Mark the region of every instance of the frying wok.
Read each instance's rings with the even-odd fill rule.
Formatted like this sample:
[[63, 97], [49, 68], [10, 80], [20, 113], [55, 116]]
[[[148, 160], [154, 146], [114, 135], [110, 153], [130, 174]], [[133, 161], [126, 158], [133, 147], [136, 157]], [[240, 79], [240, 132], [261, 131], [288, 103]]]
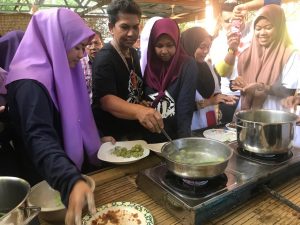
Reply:
[[205, 179], [209, 179], [222, 174], [225, 170], [227, 166], [229, 159], [232, 157], [233, 151], [229, 146], [221, 142], [215, 140], [203, 138], [191, 137], [193, 138], [184, 138], [173, 140], [178, 148], [177, 150], [172, 143], [166, 143], [162, 148], [162, 155], [166, 162], [167, 169], [172, 172], [176, 175], [184, 178], [196, 180]]

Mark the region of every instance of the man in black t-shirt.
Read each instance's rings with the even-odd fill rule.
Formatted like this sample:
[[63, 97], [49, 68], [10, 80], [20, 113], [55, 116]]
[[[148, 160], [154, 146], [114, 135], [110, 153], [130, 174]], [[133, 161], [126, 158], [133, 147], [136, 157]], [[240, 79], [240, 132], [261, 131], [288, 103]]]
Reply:
[[139, 6], [134, 1], [128, 0], [114, 0], [109, 6], [107, 10], [109, 17], [109, 29], [113, 36], [113, 40], [104, 46], [96, 56], [93, 66], [93, 101], [92, 106], [94, 115], [99, 131], [104, 135], [109, 135], [113, 136], [117, 139], [134, 139], [141, 138], [143, 127], [153, 132], [159, 132], [163, 126], [163, 122], [160, 113], [152, 108], [141, 105], [142, 100], [143, 88], [141, 73], [138, 56], [134, 48], [132, 47], [138, 38], [141, 13]]

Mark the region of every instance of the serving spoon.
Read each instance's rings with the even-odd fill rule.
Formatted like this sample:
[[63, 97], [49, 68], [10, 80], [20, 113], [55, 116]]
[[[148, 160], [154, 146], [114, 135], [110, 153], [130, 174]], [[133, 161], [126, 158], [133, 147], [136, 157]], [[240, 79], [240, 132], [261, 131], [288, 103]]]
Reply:
[[168, 140], [168, 141], [172, 143], [176, 150], [177, 151], [179, 151], [179, 149], [177, 145], [176, 144], [172, 139], [167, 133], [163, 127], [161, 130], [161, 131], [163, 134]]

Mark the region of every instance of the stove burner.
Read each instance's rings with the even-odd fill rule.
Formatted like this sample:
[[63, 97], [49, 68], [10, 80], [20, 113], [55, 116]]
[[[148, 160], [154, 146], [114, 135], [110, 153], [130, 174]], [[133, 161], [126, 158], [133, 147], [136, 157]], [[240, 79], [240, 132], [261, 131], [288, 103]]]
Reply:
[[288, 153], [274, 154], [263, 154], [251, 152], [244, 149], [240, 147], [238, 147], [237, 150], [239, 154], [249, 159], [263, 163], [274, 163], [274, 164], [278, 163], [282, 163], [288, 161], [293, 155], [292, 151], [286, 152]]
[[207, 184], [208, 180], [202, 180], [200, 181], [196, 180], [182, 179], [183, 181], [184, 182], [188, 184], [188, 185], [197, 186], [197, 187], [202, 186], [206, 184]]
[[228, 180], [226, 175], [222, 174], [216, 177], [205, 180], [195, 180], [183, 179], [168, 171], [165, 175], [163, 179], [163, 180], [170, 188], [183, 195], [187, 197], [194, 198], [202, 198], [216, 193], [216, 192], [221, 190], [225, 188]]

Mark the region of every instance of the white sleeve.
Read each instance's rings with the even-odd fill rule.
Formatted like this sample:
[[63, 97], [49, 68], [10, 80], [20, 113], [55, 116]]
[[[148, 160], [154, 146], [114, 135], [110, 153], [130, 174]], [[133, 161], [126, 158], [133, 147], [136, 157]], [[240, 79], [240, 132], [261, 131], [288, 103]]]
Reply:
[[300, 87], [300, 55], [298, 51], [295, 51], [290, 57], [288, 61], [284, 67], [282, 73], [282, 85], [285, 87], [289, 89], [299, 89]]

